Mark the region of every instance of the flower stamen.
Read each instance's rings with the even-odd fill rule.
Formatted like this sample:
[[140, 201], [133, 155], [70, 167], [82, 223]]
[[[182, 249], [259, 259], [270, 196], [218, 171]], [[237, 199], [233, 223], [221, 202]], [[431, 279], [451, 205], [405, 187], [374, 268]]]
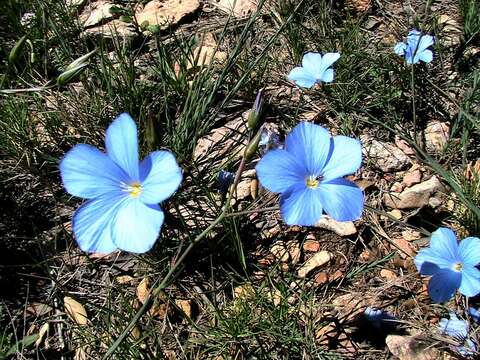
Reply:
[[306, 184], [308, 188], [313, 189], [317, 188], [321, 179], [321, 176], [317, 176], [311, 175], [306, 178]]
[[138, 182], [136, 181], [126, 186], [126, 191], [128, 191], [130, 196], [133, 198], [137, 198], [141, 194], [142, 190], [143, 190], [141, 184]]
[[454, 263], [453, 269], [458, 272], [462, 270], [463, 266], [463, 264], [461, 263], [456, 263], [455, 265]]

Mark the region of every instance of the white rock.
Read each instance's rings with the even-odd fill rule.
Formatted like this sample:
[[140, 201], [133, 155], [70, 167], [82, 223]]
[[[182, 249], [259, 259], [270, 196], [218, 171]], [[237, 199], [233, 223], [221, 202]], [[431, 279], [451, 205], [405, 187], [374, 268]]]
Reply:
[[141, 6], [137, 8], [135, 16], [139, 26], [146, 22], [150, 25], [158, 25], [162, 29], [166, 29], [172, 25], [176, 24], [186, 16], [196, 11], [200, 6], [200, 2], [197, 0], [167, 0], [163, 1], [156, 0], [148, 2], [145, 6]]
[[332, 231], [341, 236], [348, 236], [356, 233], [357, 231], [355, 226], [353, 222], [349, 221], [345, 222], [339, 222], [333, 219], [329, 215], [324, 215], [316, 222], [315, 227], [324, 229]]
[[366, 136], [360, 136], [363, 144], [363, 150], [364, 154], [367, 158], [372, 160], [376, 167], [385, 172], [393, 172], [401, 170], [407, 167], [410, 163], [410, 158], [399, 148], [393, 144], [376, 140]]
[[249, 15], [257, 10], [258, 5], [256, 0], [215, 0], [210, 2], [221, 10], [227, 13], [232, 13], [236, 17], [243, 17]]
[[437, 121], [433, 121], [428, 123], [426, 128], [424, 132], [426, 148], [428, 152], [437, 153], [442, 152], [449, 139], [450, 133], [450, 128], [448, 124]]
[[91, 27], [83, 31], [82, 36], [100, 36], [104, 38], [112, 39], [117, 37], [121, 39], [128, 40], [134, 38], [136, 35], [134, 28], [132, 25], [121, 21], [116, 19], [103, 25]]
[[309, 272], [329, 262], [332, 258], [332, 254], [327, 251], [322, 251], [315, 253], [311, 258], [307, 260], [303, 266], [299, 269], [297, 275], [301, 278], [305, 278]]
[[390, 207], [400, 209], [407, 209], [420, 208], [428, 204], [431, 197], [434, 193], [443, 189], [442, 184], [436, 176], [432, 176], [429, 180], [423, 182], [406, 189], [400, 194], [390, 193], [384, 194], [384, 204]]
[[105, 0], [98, 0], [85, 8], [79, 16], [80, 20], [84, 27], [88, 27], [98, 25], [103, 21], [108, 20], [113, 18], [112, 13], [111, 15], [110, 10], [114, 5], [113, 3]]

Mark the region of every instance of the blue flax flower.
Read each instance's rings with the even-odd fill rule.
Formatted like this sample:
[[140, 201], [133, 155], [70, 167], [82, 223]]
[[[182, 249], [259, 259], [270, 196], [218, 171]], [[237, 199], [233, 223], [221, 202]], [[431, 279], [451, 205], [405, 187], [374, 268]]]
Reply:
[[480, 321], [480, 311], [472, 307], [469, 307], [468, 312], [468, 313], [473, 320], [477, 323], [479, 323]]
[[288, 76], [288, 79], [295, 82], [299, 87], [312, 88], [316, 83], [325, 82], [332, 82], [334, 78], [334, 71], [331, 67], [340, 57], [340, 53], [327, 53], [322, 56], [320, 53], [309, 52], [305, 54], [302, 60], [302, 67], [296, 67], [292, 69]]
[[295, 127], [285, 139], [285, 149], [279, 149], [268, 151], [256, 166], [256, 171], [261, 184], [270, 191], [281, 193], [280, 200], [280, 205], [282, 217], [288, 225], [312, 226], [320, 219], [323, 210], [337, 221], [349, 221], [358, 219], [362, 215], [364, 198], [361, 190], [352, 182], [341, 177], [353, 173], [360, 167], [362, 160], [361, 143], [357, 140], [343, 136], [336, 136], [331, 138], [327, 130], [321, 126], [306, 122], [302, 122]]
[[440, 228], [432, 233], [430, 247], [420, 250], [415, 259], [415, 263], [418, 270], [422, 275], [432, 275], [428, 287], [428, 291], [433, 301], [437, 303], [441, 303], [449, 300], [454, 294], [457, 289], [464, 295], [468, 297], [472, 297], [480, 293], [480, 272], [475, 266], [480, 263], [480, 239], [473, 237], [466, 238], [458, 244], [456, 237], [453, 231], [447, 228]]
[[459, 341], [465, 345], [457, 346], [456, 345], [455, 350], [464, 356], [468, 356], [473, 354], [476, 350], [476, 346], [474, 342], [468, 338], [469, 327], [466, 321], [459, 319], [455, 313], [451, 312], [449, 314], [449, 319], [444, 318], [440, 319], [438, 326], [440, 331], [445, 334]]
[[139, 162], [137, 135], [137, 129], [134, 121], [128, 114], [124, 113], [114, 120], [106, 131], [106, 153], [86, 144], [77, 145], [67, 152], [60, 164], [61, 175], [64, 187], [72, 195], [88, 199], [73, 215], [72, 228], [79, 246], [83, 251], [92, 252], [108, 253], [118, 249], [136, 253], [147, 252], [155, 243], [164, 220], [164, 215], [158, 204], [169, 197], [175, 192], [182, 180], [181, 170], [177, 164], [174, 155], [167, 151], [153, 151], [143, 161]]
[[422, 35], [419, 31], [414, 29], [409, 32], [407, 38], [407, 43], [400, 42], [395, 45], [394, 51], [397, 55], [404, 56], [408, 64], [415, 64], [421, 61], [428, 63], [432, 61], [433, 57], [433, 53], [428, 48], [434, 44], [434, 37], [430, 35]]

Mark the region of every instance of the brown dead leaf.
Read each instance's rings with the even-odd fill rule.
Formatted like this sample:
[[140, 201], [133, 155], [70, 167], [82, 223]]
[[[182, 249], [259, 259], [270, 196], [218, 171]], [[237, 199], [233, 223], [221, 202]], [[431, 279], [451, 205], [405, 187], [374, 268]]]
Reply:
[[52, 307], [46, 304], [41, 303], [37, 302], [31, 302], [27, 307], [26, 311], [36, 317], [40, 317], [47, 314], [48, 313], [52, 310]]
[[84, 307], [84, 306], [74, 299], [68, 296], [67, 296], [65, 297], [64, 298], [64, 307], [65, 311], [67, 314], [71, 319], [73, 321], [79, 325], [86, 325], [88, 322], [87, 313]]
[[399, 251], [400, 255], [402, 258], [406, 258], [408, 256], [413, 257], [415, 254], [415, 246], [414, 244], [409, 242], [402, 237], [396, 237], [391, 240], [395, 243], [394, 244], [402, 251]]

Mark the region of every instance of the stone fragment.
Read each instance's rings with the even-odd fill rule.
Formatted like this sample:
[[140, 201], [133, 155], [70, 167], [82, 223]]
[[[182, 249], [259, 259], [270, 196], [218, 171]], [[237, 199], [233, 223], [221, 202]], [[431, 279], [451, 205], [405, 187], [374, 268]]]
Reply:
[[192, 301], [187, 299], [175, 299], [175, 303], [180, 310], [182, 310], [183, 314], [188, 318], [191, 318], [193, 313], [192, 308]]
[[316, 253], [313, 256], [305, 262], [303, 266], [299, 269], [297, 273], [298, 277], [303, 278], [305, 278], [309, 272], [310, 273], [313, 270], [329, 262], [332, 258], [332, 254], [327, 251], [321, 251]]
[[329, 276], [329, 281], [331, 281], [332, 282], [337, 280], [344, 276], [344, 273], [340, 270], [336, 270], [334, 273]]
[[360, 136], [363, 146], [363, 151], [366, 157], [372, 160], [375, 166], [384, 172], [392, 172], [399, 171], [407, 167], [410, 163], [410, 158], [400, 149], [392, 143], [384, 142], [373, 139], [367, 136]]
[[406, 258], [408, 256], [413, 257], [415, 254], [415, 246], [414, 244], [409, 242], [402, 237], [394, 237], [396, 238], [392, 238], [392, 240], [395, 244], [401, 251], [399, 251], [400, 255], [402, 258]]
[[244, 17], [256, 11], [258, 7], [258, 4], [256, 0], [216, 0], [211, 3], [217, 7], [221, 10], [227, 13], [232, 13], [236, 17]]
[[411, 209], [420, 208], [429, 204], [430, 197], [436, 192], [442, 190], [442, 185], [438, 178], [434, 175], [428, 180], [404, 190], [402, 193], [398, 194], [388, 193], [384, 194], [384, 204], [390, 207], [400, 209]]
[[318, 285], [322, 285], [328, 282], [329, 278], [327, 273], [325, 272], [319, 272], [315, 277], [315, 283]]
[[117, 38], [127, 40], [131, 40], [137, 35], [134, 28], [132, 24], [126, 23], [120, 20], [116, 19], [105, 24], [93, 27], [88, 28], [82, 32], [81, 36], [99, 36], [110, 39]]
[[441, 36], [438, 36], [439, 41], [445, 46], [456, 46], [460, 44], [462, 33], [462, 29], [458, 22], [454, 19], [448, 15], [440, 15], [437, 20], [437, 23], [439, 27]]
[[223, 62], [227, 57], [226, 53], [218, 50], [216, 41], [212, 33], [206, 33], [200, 36], [200, 42], [198, 46], [194, 49], [192, 56], [188, 61], [187, 65], [187, 69], [190, 69], [196, 66], [197, 67], [206, 66], [210, 65], [212, 61], [216, 61], [219, 63]]
[[420, 232], [414, 230], [408, 229], [401, 232], [402, 236], [405, 240], [410, 242], [416, 240], [420, 239], [422, 236]]
[[384, 278], [389, 281], [395, 280], [397, 277], [396, 273], [393, 271], [387, 269], [383, 269], [380, 271], [380, 275], [383, 279]]
[[391, 192], [399, 193], [403, 191], [403, 187], [402, 183], [398, 182], [394, 182], [390, 189]]
[[345, 0], [345, 5], [350, 9], [359, 13], [362, 13], [368, 11], [371, 7], [372, 0]]
[[428, 123], [426, 128], [424, 132], [426, 151], [433, 153], [438, 153], [442, 152], [449, 139], [450, 135], [450, 128], [448, 124], [443, 122], [436, 121], [432, 121]]
[[239, 117], [230, 121], [223, 126], [213, 130], [207, 135], [198, 140], [195, 148], [193, 157], [196, 162], [198, 167], [202, 169], [206, 167], [219, 167], [229, 160], [232, 155], [232, 149], [234, 158], [237, 159], [241, 157], [246, 145], [246, 136], [242, 136], [247, 133], [246, 123], [242, 117]]
[[197, 11], [200, 7], [200, 2], [197, 0], [166, 0], [164, 1], [154, 0], [149, 2], [144, 6], [139, 6], [135, 12], [136, 21], [141, 25], [148, 23], [148, 25], [157, 25], [164, 30], [177, 23], [187, 16]]
[[250, 169], [243, 172], [242, 175], [241, 179], [238, 184], [236, 190], [236, 195], [235, 199], [238, 201], [240, 200], [244, 200], [248, 198], [252, 195], [251, 190], [251, 184], [254, 179], [256, 175], [255, 169]]
[[395, 138], [395, 145], [399, 148], [407, 155], [415, 155], [415, 152], [406, 141], [401, 138], [400, 136], [396, 135]]
[[401, 360], [435, 360], [444, 359], [443, 354], [438, 350], [432, 346], [431, 341], [427, 341], [419, 336], [387, 335], [385, 342], [390, 352]]
[[97, 25], [103, 22], [108, 20], [113, 19], [113, 15], [110, 13], [110, 9], [115, 6], [113, 2], [108, 1], [104, 0], [99, 0], [92, 3], [83, 10], [79, 17], [80, 21], [85, 28]]
[[298, 242], [294, 240], [291, 240], [285, 243], [283, 242], [277, 242], [271, 247], [270, 251], [275, 257], [279, 261], [284, 263], [288, 263], [295, 264], [299, 261], [301, 253], [300, 252], [300, 248]]
[[319, 251], [320, 247], [320, 242], [315, 239], [309, 239], [307, 238], [303, 245], [303, 250], [306, 252], [315, 252]]
[[332, 231], [341, 236], [347, 236], [355, 234], [357, 231], [355, 226], [353, 222], [349, 221], [345, 222], [339, 222], [333, 219], [329, 215], [324, 215], [319, 219], [315, 225], [315, 227], [324, 229]]
[[421, 182], [422, 173], [421, 173], [420, 169], [416, 168], [417, 169], [407, 171], [404, 175], [402, 180], [403, 184], [407, 187], [410, 187]]
[[402, 218], [402, 214], [400, 210], [396, 209], [394, 209], [386, 213], [388, 214], [394, 218], [394, 219], [399, 220]]

